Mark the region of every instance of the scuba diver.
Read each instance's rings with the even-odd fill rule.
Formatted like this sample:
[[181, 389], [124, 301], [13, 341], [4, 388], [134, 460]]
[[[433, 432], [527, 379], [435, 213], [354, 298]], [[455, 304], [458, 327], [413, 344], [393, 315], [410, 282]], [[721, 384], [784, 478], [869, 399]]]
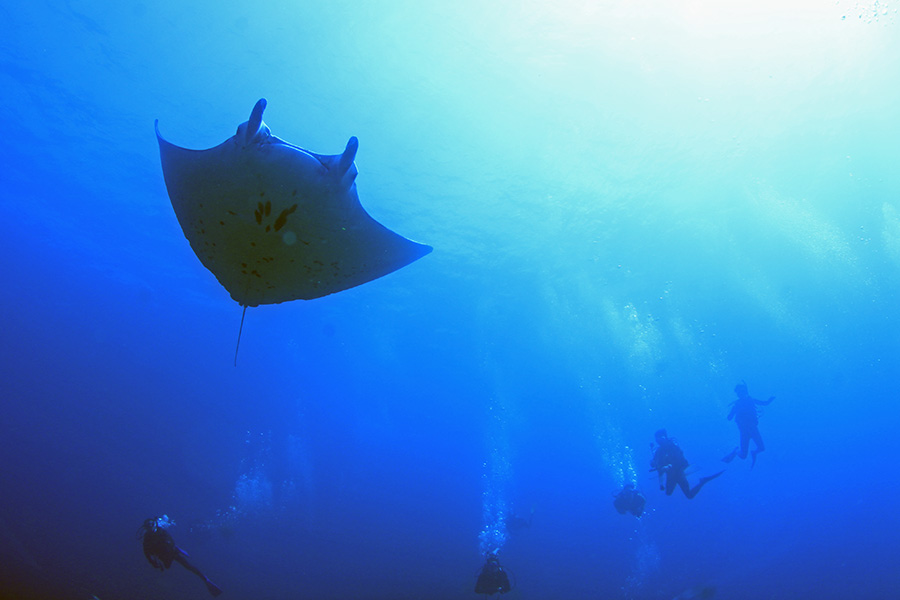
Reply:
[[616, 511], [623, 515], [629, 512], [637, 517], [641, 517], [643, 513], [646, 501], [645, 497], [640, 491], [636, 489], [634, 483], [628, 482], [616, 496], [613, 503]]
[[495, 593], [505, 593], [511, 590], [510, 582], [506, 572], [501, 566], [497, 555], [498, 549], [486, 554], [486, 561], [477, 577], [474, 592], [480, 594], [492, 595]]
[[164, 571], [170, 567], [173, 561], [178, 562], [188, 570], [203, 579], [210, 594], [218, 597], [223, 591], [214, 584], [194, 566], [187, 561], [188, 554], [176, 546], [172, 536], [165, 530], [175, 524], [165, 514], [162, 517], [150, 518], [144, 521], [143, 525], [137, 530], [137, 537], [142, 539], [143, 552], [149, 563], [155, 568]]
[[[700, 478], [699, 482], [694, 488], [690, 488], [686, 474], [686, 470], [689, 464], [683, 453], [674, 440], [668, 437], [665, 429], [661, 429], [655, 432], [655, 439], [658, 446], [650, 463], [651, 471], [657, 471], [660, 489], [665, 491], [667, 495], [672, 495], [677, 484], [688, 499], [693, 499], [704, 485], [722, 474], [723, 470], [710, 476]], [[665, 483], [662, 481], [665, 475]]]
[[751, 470], [755, 465], [757, 455], [766, 449], [758, 428], [758, 416], [757, 405], [765, 406], [771, 403], [776, 397], [770, 396], [766, 401], [757, 400], [749, 396], [747, 384], [743, 380], [733, 388], [738, 398], [731, 405], [731, 410], [728, 416], [728, 420], [734, 420], [738, 427], [740, 434], [740, 445], [721, 460], [729, 464], [738, 454], [741, 459], [745, 459], [748, 453], [750, 440], [754, 441], [756, 447], [751, 453]]

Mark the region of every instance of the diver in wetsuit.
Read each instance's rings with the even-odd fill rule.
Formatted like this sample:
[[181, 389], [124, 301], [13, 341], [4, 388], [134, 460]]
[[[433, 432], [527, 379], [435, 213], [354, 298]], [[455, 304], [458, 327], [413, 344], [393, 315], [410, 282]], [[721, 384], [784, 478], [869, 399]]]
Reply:
[[495, 551], [487, 554], [486, 561], [477, 578], [475, 586], [475, 593], [490, 595], [509, 592], [511, 588], [508, 576], [500, 564]]
[[143, 552], [149, 563], [155, 568], [164, 571], [170, 567], [173, 561], [177, 562], [196, 575], [203, 579], [210, 594], [218, 597], [223, 591], [214, 584], [194, 566], [188, 562], [186, 553], [175, 545], [173, 538], [166, 530], [172, 523], [165, 514], [161, 517], [147, 519], [139, 529], [137, 533], [142, 540]]
[[623, 515], [629, 512], [637, 517], [641, 517], [643, 513], [646, 500], [645, 496], [638, 490], [635, 487], [634, 483], [628, 482], [616, 496], [613, 503], [616, 511]]
[[766, 406], [774, 400], [774, 396], [769, 397], [766, 401], [757, 400], [749, 396], [747, 384], [743, 381], [735, 386], [734, 390], [738, 398], [732, 403], [730, 412], [727, 420], [734, 420], [738, 427], [740, 434], [740, 445], [721, 460], [729, 464], [737, 456], [744, 460], [748, 454], [750, 439], [754, 441], [756, 447], [751, 453], [752, 460], [751, 469], [755, 464], [757, 455], [766, 449], [758, 428], [758, 416], [757, 405]]
[[655, 434], [657, 448], [650, 463], [651, 471], [657, 471], [659, 480], [660, 490], [665, 490], [666, 495], [671, 495], [677, 485], [688, 499], [693, 499], [703, 486], [708, 482], [722, 474], [724, 470], [710, 476], [700, 478], [699, 483], [691, 489], [687, 480], [686, 471], [689, 464], [683, 453], [674, 440], [668, 437], [665, 429], [660, 429]]

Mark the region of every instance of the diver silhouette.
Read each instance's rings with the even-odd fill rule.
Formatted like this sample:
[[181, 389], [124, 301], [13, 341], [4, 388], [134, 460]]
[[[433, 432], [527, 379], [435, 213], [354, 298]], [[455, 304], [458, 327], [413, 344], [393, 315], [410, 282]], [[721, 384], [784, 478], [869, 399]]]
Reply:
[[737, 456], [744, 460], [748, 454], [750, 439], [754, 441], [756, 447], [751, 453], [751, 469], [755, 466], [757, 455], [765, 450], [765, 446], [758, 428], [758, 421], [759, 415], [756, 407], [770, 404], [776, 398], [772, 396], [765, 401], [757, 400], [749, 396], [747, 384], [743, 381], [735, 386], [734, 390], [738, 398], [731, 405], [731, 410], [727, 418], [735, 421], [740, 433], [740, 445], [722, 459], [725, 463], [730, 463]]
[[636, 517], [641, 517], [643, 513], [646, 501], [645, 497], [640, 491], [636, 489], [634, 483], [628, 482], [619, 493], [614, 496], [614, 506], [618, 513], [625, 515], [628, 511]]
[[665, 490], [666, 495], [672, 495], [676, 486], [680, 487], [687, 499], [693, 499], [704, 485], [722, 474], [724, 470], [709, 476], [700, 478], [699, 483], [691, 489], [687, 480], [686, 471], [689, 463], [684, 456], [683, 452], [673, 439], [669, 438], [665, 429], [660, 429], [655, 434], [657, 448], [650, 463], [651, 471], [657, 471], [659, 480], [660, 490]]
[[209, 579], [187, 560], [188, 554], [176, 546], [172, 537], [165, 529], [175, 524], [164, 515], [160, 517], [146, 519], [143, 524], [138, 530], [137, 535], [142, 540], [143, 552], [148, 561], [153, 567], [163, 571], [171, 567], [173, 561], [177, 562], [188, 570], [203, 579], [210, 594], [217, 597], [223, 592], [219, 587], [212, 583]]
[[474, 591], [479, 594], [493, 595], [495, 593], [505, 593], [510, 591], [511, 587], [507, 573], [500, 564], [497, 555], [497, 550], [486, 554], [486, 561], [477, 577]]

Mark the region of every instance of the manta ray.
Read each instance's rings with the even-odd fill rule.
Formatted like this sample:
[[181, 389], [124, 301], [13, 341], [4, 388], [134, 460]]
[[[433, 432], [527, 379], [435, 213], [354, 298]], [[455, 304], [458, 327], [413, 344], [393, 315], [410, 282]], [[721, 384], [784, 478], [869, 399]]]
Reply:
[[358, 171], [354, 161], [359, 145], [356, 137], [351, 137], [340, 155], [319, 155], [275, 137], [262, 119], [267, 100], [259, 99], [246, 122], [238, 126], [236, 134], [218, 146], [205, 150], [184, 149], [165, 140], [160, 133], [158, 119], [155, 124], [166, 188], [179, 223], [196, 256], [246, 312], [246, 308], [301, 299], [310, 300], [345, 290], [381, 277], [403, 267], [432, 252], [432, 247], [404, 238], [373, 219], [361, 206], [355, 183]]

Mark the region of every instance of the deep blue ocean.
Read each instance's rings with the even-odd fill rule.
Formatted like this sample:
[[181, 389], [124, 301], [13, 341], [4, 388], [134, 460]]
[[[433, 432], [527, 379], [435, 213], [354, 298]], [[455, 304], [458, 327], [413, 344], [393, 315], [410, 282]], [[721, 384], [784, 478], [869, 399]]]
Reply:
[[[510, 600], [714, 598], [718, 600], [900, 599], [900, 484], [896, 456], [900, 431], [900, 19], [896, 0], [681, 1], [373, 0], [311, 2], [24, 0], [0, 4], [0, 253], [4, 277], [0, 292], [0, 599], [209, 599], [202, 581], [177, 564], [163, 573], [147, 564], [135, 531], [149, 517], [169, 515], [173, 539], [230, 600], [345, 599], [379, 600], [476, 599], [475, 578], [491, 551], [511, 577]], [[388, 229], [434, 247], [433, 253], [387, 276], [327, 297], [249, 308], [234, 366], [241, 308], [195, 256], [175, 216], [163, 177], [153, 123], [175, 145], [204, 150], [229, 139], [260, 97], [268, 100], [264, 119], [275, 136], [319, 154], [340, 154], [351, 135], [359, 138], [357, 190], [363, 207]], [[727, 469], [692, 498], [662, 492], [650, 467], [655, 430], [676, 438], [689, 462], [689, 483]], [[759, 429], [767, 449], [756, 460], [721, 461], [738, 444], [739, 430], [727, 417], [740, 381], [761, 401]], [[631, 481], [647, 498], [641, 518], [615, 511], [613, 496]]]

